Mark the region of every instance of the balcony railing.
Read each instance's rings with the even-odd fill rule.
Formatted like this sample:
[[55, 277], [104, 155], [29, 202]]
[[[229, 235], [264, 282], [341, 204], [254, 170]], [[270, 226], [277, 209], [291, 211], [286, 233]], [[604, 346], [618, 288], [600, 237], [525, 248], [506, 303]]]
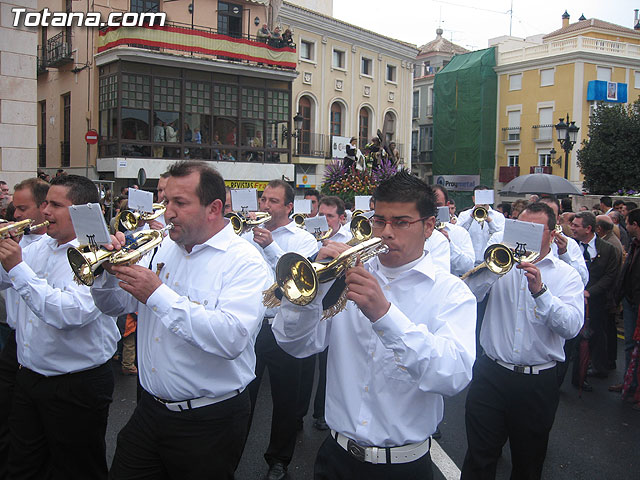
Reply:
[[551, 174], [552, 174], [552, 166], [531, 166], [530, 169], [530, 174], [538, 173]]
[[46, 144], [39, 144], [38, 147], [38, 167], [42, 167], [42, 168], [46, 167]]
[[73, 63], [73, 57], [71, 41], [66, 31], [62, 31], [54, 36], [47, 40], [46, 57], [46, 67], [59, 67], [69, 63]]
[[503, 127], [502, 130], [502, 137], [501, 141], [506, 144], [509, 143], [516, 143], [520, 142], [520, 137], [521, 127]]
[[434, 105], [430, 104], [426, 106], [426, 114], [428, 117], [432, 117], [433, 115], [433, 106]]
[[62, 141], [61, 143], [60, 141], [61, 149], [60, 147], [61, 157], [61, 167], [69, 167], [70, 165], [70, 142], [66, 142]]
[[307, 131], [300, 131], [296, 144], [296, 151], [294, 152], [294, 156], [306, 156], [320, 158], [330, 158], [331, 154], [330, 145], [331, 147], [330, 138], [328, 135], [322, 134], [311, 133]]
[[218, 32], [214, 29], [199, 26], [193, 28], [188, 25], [173, 22], [169, 22], [163, 26], [117, 27], [111, 27], [101, 30], [99, 35], [98, 52], [102, 52], [120, 46], [125, 46], [152, 49], [164, 52], [185, 52], [202, 57], [244, 62], [254, 64], [265, 65], [287, 69], [295, 69], [297, 65], [296, 44], [277, 46], [266, 43], [254, 36], [245, 35], [241, 38]]
[[46, 50], [43, 45], [37, 45], [37, 74], [39, 75], [47, 72]]
[[499, 169], [499, 182], [503, 183], [507, 183], [515, 178], [520, 175], [520, 166], [500, 166]]
[[533, 138], [535, 142], [553, 142], [553, 137], [554, 125], [550, 124], [545, 124], [541, 125], [535, 125], [532, 127], [533, 131]]

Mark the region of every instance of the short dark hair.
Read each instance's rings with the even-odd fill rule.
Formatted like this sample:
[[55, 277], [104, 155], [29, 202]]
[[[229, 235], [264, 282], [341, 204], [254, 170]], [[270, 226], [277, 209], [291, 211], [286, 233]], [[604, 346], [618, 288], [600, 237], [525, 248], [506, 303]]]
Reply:
[[612, 221], [608, 221], [601, 219], [596, 219], [596, 226], [600, 228], [605, 232], [609, 232], [613, 230], [614, 225]]
[[547, 196], [539, 199], [538, 201], [541, 202], [551, 205], [552, 203], [556, 205], [559, 213], [561, 212], [560, 205], [559, 201], [555, 197], [551, 196]]
[[449, 198], [447, 189], [443, 186], [438, 184], [435, 184], [431, 186], [432, 190], [436, 190], [441, 191], [444, 196], [445, 200], [445, 204], [449, 202]]
[[220, 200], [224, 206], [226, 198], [225, 185], [222, 176], [213, 168], [203, 162], [187, 161], [179, 161], [170, 166], [167, 172], [171, 177], [186, 177], [197, 171], [200, 175], [199, 183], [196, 189], [196, 194], [199, 198], [200, 204], [205, 206], [210, 204], [216, 200]]
[[334, 196], [324, 196], [319, 200], [319, 205], [336, 206], [336, 211], [339, 216], [345, 214], [345, 206], [344, 202], [340, 197]]
[[168, 171], [161, 173], [159, 176], [159, 178], [169, 178], [170, 176], [170, 175], [169, 171]]
[[535, 203], [530, 203], [523, 209], [522, 213], [527, 212], [534, 213], [542, 213], [546, 214], [548, 219], [547, 224], [550, 231], [554, 231], [556, 224], [556, 217], [553, 211], [550, 206], [545, 203], [541, 202], [533, 202]]
[[281, 187], [284, 189], [285, 197], [285, 205], [293, 203], [295, 197], [295, 193], [291, 185], [285, 181], [280, 179], [276, 179], [270, 181], [266, 187], [274, 188]]
[[613, 207], [617, 207], [618, 206], [625, 203], [623, 200], [619, 199], [618, 199], [613, 202]]
[[474, 194], [476, 190], [489, 190], [489, 187], [485, 185], [481, 184], [478, 184], [480, 185], [476, 185], [473, 189]]
[[634, 202], [625, 202], [626, 208], [630, 211], [635, 209], [638, 208], [637, 204]]
[[572, 212], [572, 199], [568, 197], [567, 198], [563, 198], [561, 201], [562, 211], [565, 212]]
[[632, 210], [628, 213], [627, 222], [627, 224], [630, 225], [635, 222], [639, 227], [640, 225], [640, 209], [638, 208], [637, 208]]
[[0, 185], [6, 185], [7, 183], [6, 181], [2, 180], [0, 180]]
[[434, 192], [431, 187], [417, 177], [402, 169], [401, 171], [380, 183], [375, 190], [373, 194], [373, 199], [376, 204], [378, 201], [387, 202], [415, 202], [418, 211], [421, 217], [428, 217], [435, 216], [437, 211]]
[[511, 204], [506, 202], [504, 202], [500, 204], [497, 207], [502, 209], [502, 212], [506, 218], [510, 217], [511, 213]]
[[50, 186], [62, 186], [68, 188], [67, 198], [75, 205], [81, 205], [89, 203], [99, 203], [100, 197], [97, 186], [88, 177], [70, 174], [66, 175], [60, 175], [52, 179]]
[[39, 178], [29, 178], [19, 183], [14, 186], [14, 192], [20, 190], [25, 189], [29, 189], [31, 192], [37, 207], [40, 207], [41, 204], [46, 201], [46, 198], [50, 185], [49, 183], [44, 181]]
[[603, 204], [609, 208], [613, 207], [612, 206], [612, 198], [609, 196], [602, 196], [600, 199], [600, 203]]
[[582, 228], [583, 227], [591, 226], [591, 232], [595, 232], [596, 224], [596, 216], [592, 212], [588, 211], [583, 211], [576, 213], [574, 219], [581, 219]]
[[306, 189], [304, 193], [304, 197], [306, 198], [308, 196], [315, 196], [317, 201], [320, 201], [321, 197], [321, 195], [319, 191], [315, 189]]

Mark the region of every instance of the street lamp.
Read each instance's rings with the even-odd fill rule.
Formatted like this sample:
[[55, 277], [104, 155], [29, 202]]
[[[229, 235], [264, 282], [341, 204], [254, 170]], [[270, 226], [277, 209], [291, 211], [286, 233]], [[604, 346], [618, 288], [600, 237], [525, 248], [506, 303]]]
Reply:
[[556, 157], [557, 152], [553, 146], [549, 152], [550, 160], [551, 163], [558, 165], [560, 165], [561, 159]]
[[296, 138], [296, 139], [300, 137], [300, 132], [303, 126], [304, 118], [298, 111], [297, 113], [293, 118], [293, 132], [290, 132], [288, 128], [285, 128], [282, 132], [283, 138]]
[[577, 140], [577, 136], [579, 129], [575, 124], [575, 122], [570, 122], [569, 114], [567, 112], [566, 123], [564, 118], [559, 119], [559, 123], [555, 125], [555, 127], [557, 134], [557, 138], [560, 144], [561, 148], [565, 153], [564, 178], [568, 180], [568, 170], [569, 154], [572, 150]]

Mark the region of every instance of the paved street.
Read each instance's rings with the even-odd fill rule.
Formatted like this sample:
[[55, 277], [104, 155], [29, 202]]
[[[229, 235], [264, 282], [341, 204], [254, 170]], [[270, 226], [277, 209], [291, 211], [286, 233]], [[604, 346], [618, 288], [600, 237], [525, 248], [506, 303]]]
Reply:
[[[596, 479], [635, 480], [640, 477], [640, 412], [633, 411], [630, 404], [623, 403], [619, 394], [607, 392], [607, 385], [621, 381], [622, 371], [617, 371], [607, 379], [589, 379], [595, 389], [579, 398], [577, 390], [571, 387], [567, 378], [561, 391], [560, 404], [551, 436], [543, 478], [551, 480], [589, 480]], [[434, 462], [442, 472], [436, 470], [435, 479], [457, 479], [456, 471], [462, 464], [466, 447], [466, 440], [464, 428], [464, 403], [466, 391], [456, 397], [446, 400], [445, 417], [440, 427], [444, 436], [438, 442], [443, 453], [439, 455], [440, 447], [432, 448]], [[265, 375], [248, 443], [236, 475], [237, 480], [260, 480], [267, 470], [262, 455], [267, 446], [270, 424], [270, 400], [268, 379]], [[116, 374], [116, 385], [107, 434], [109, 463], [113, 455], [117, 433], [127, 420], [135, 405], [136, 381], [134, 377], [126, 377]], [[312, 428], [311, 414], [305, 420], [304, 431], [299, 434], [296, 450], [290, 469], [291, 480], [312, 480], [313, 462], [317, 449], [327, 435]], [[509, 450], [505, 447], [498, 471], [498, 479], [509, 479], [510, 465]], [[623, 345], [619, 340], [619, 352]], [[455, 465], [446, 462], [449, 458]], [[618, 364], [622, 365], [620, 356]]]

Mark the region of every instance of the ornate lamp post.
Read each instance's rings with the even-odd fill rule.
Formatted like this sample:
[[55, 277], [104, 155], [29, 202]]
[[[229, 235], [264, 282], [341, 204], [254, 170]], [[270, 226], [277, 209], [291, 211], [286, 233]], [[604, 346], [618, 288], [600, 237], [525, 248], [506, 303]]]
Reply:
[[566, 123], [564, 118], [559, 119], [559, 123], [555, 125], [555, 127], [557, 134], [557, 138], [560, 144], [561, 149], [565, 151], [564, 178], [568, 180], [568, 172], [569, 154], [572, 150], [577, 140], [577, 136], [579, 129], [575, 124], [575, 122], [570, 122], [569, 114], [567, 112]]

